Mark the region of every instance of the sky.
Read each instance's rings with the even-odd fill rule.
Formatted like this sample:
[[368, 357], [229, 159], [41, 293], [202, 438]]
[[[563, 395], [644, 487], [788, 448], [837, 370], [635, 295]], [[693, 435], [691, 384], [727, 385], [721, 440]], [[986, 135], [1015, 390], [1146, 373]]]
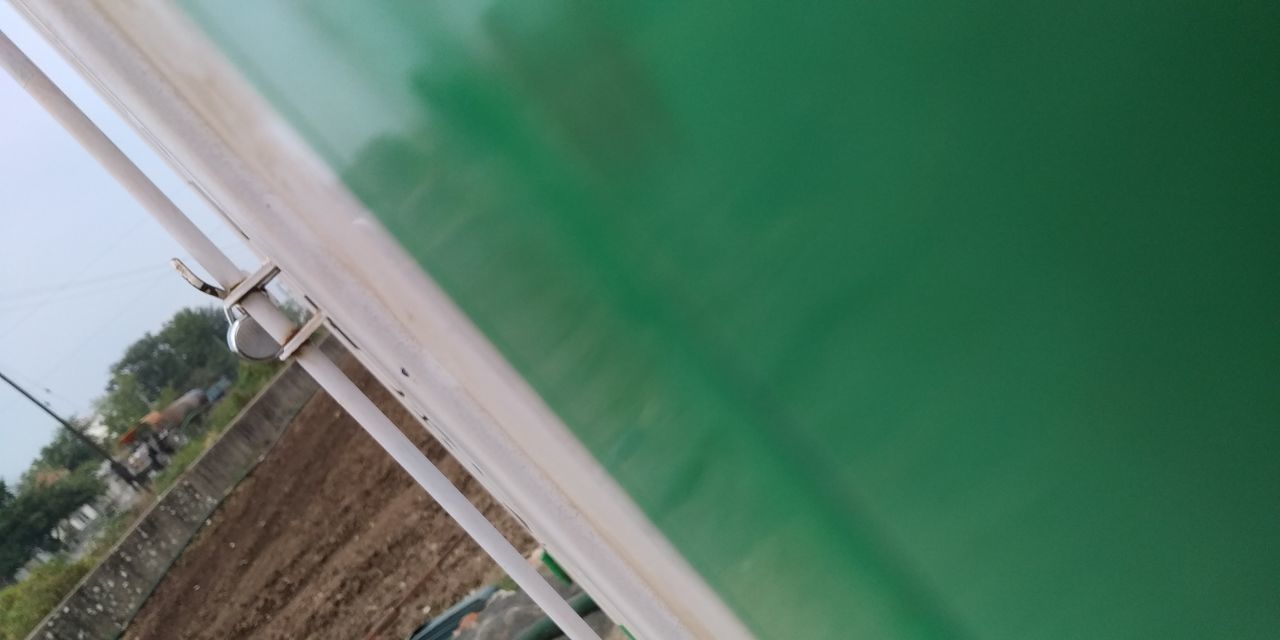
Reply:
[[[168, 264], [176, 256], [201, 273], [199, 267], [122, 188], [5, 73], [0, 71], [0, 369], [64, 416], [91, 416], [93, 400], [104, 393], [109, 366], [143, 333], [157, 330], [179, 308], [217, 303], [186, 284]], [[0, 2], [0, 27], [221, 248], [245, 271], [256, 269], [257, 259], [228, 226], [118, 117], [59, 55], [6, 3]], [[15, 392], [0, 383], [0, 476], [12, 485], [54, 435], [58, 424]]]

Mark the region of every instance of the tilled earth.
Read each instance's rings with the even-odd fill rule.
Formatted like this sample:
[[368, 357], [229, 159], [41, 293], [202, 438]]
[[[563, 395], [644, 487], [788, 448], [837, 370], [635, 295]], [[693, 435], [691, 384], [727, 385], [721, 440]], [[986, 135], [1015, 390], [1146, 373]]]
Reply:
[[[418, 486], [322, 391], [301, 411], [273, 449], [221, 505], [141, 609], [123, 636], [130, 640], [196, 638], [403, 638], [425, 619], [447, 607], [487, 579], [500, 575], [490, 560]], [[351, 357], [344, 368], [519, 549], [528, 550], [535, 545], [525, 530]]]

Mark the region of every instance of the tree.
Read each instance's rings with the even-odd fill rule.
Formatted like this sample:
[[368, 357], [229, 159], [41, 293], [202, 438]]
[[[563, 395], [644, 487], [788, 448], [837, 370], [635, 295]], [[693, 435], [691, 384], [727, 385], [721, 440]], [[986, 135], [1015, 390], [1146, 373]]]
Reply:
[[50, 534], [54, 526], [81, 506], [99, 495], [103, 489], [101, 482], [94, 477], [88, 468], [80, 472], [69, 474], [51, 485], [43, 486], [33, 483], [7, 501], [0, 510], [0, 576], [8, 578], [22, 565], [36, 548], [49, 548], [57, 546]]
[[112, 376], [132, 376], [141, 394], [153, 403], [166, 387], [182, 390], [210, 384], [219, 377], [233, 374], [238, 360], [227, 348], [225, 341], [227, 323], [221, 311], [214, 307], [180, 309], [156, 334], [148, 333], [129, 347], [121, 359], [111, 367]]
[[28, 578], [19, 583], [0, 590], [0, 640], [22, 640], [62, 599], [93, 566], [92, 558], [84, 558], [78, 561], [69, 563], [61, 559], [56, 559], [35, 569]]
[[115, 435], [125, 432], [151, 410], [163, 408], [168, 401], [189, 389], [207, 387], [222, 376], [235, 376], [239, 359], [226, 346], [225, 339], [227, 324], [221, 310], [215, 307], [180, 309], [156, 334], [148, 333], [127, 348], [122, 358], [110, 368], [111, 376], [106, 395], [98, 401], [98, 411], [109, 431]]
[[[101, 460], [95, 451], [77, 437], [71, 434], [64, 429], [60, 429], [51, 442], [42, 449], [36, 463], [53, 468], [61, 468], [71, 470], [75, 470], [86, 463], [97, 462]], [[81, 423], [74, 425], [83, 432], [87, 426]], [[82, 422], [74, 419], [73, 423]]]
[[[221, 310], [215, 307], [180, 309], [157, 333], [148, 333], [127, 348], [120, 360], [111, 367], [106, 393], [97, 403], [98, 411], [109, 431], [117, 435], [130, 428], [160, 403], [166, 403], [187, 389], [207, 387], [222, 376], [235, 377], [240, 360], [224, 344], [227, 324]], [[56, 547], [49, 533], [56, 524], [102, 492], [103, 485], [94, 475], [95, 454], [87, 445], [66, 432], [59, 432], [24, 475], [16, 493], [0, 482], [0, 582], [25, 563], [35, 549]]]
[[130, 373], [113, 374], [107, 386], [107, 393], [96, 402], [96, 409], [111, 436], [120, 436], [150, 411], [149, 403], [135, 377]]

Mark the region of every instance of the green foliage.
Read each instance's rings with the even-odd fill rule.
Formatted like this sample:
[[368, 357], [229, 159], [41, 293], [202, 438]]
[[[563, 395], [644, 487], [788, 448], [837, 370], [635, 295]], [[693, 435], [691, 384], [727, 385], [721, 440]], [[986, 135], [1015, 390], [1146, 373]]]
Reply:
[[167, 490], [204, 451], [216, 437], [216, 433], [210, 433], [206, 438], [194, 438], [177, 450], [170, 458], [168, 465], [153, 478], [152, 485], [152, 490], [158, 495]]
[[[127, 349], [121, 360], [112, 366], [105, 395], [98, 401], [97, 410], [112, 435], [124, 433], [151, 410], [165, 407], [187, 389], [207, 387], [223, 375], [236, 380], [204, 419], [204, 438], [199, 432], [171, 458], [170, 466], [155, 478], [155, 489], [160, 493], [180, 476], [279, 369], [279, 363], [242, 363], [225, 346], [226, 322], [219, 308], [210, 307], [179, 310], [156, 334], [146, 334]], [[5, 581], [38, 549], [54, 550], [57, 545], [49, 533], [58, 522], [102, 492], [102, 485], [94, 476], [96, 455], [87, 445], [68, 433], [60, 432], [26, 473], [16, 493], [0, 480], [0, 582]], [[95, 551], [77, 563], [55, 561], [39, 568], [25, 580], [0, 591], [0, 640], [23, 638], [125, 532], [135, 513], [120, 513], [111, 518]]]
[[82, 505], [92, 500], [103, 491], [102, 483], [94, 476], [99, 458], [94, 450], [66, 430], [59, 430], [52, 441], [42, 449], [40, 455], [23, 475], [16, 494], [0, 481], [0, 581], [7, 580], [30, 556], [36, 548], [52, 548], [56, 546], [49, 534], [53, 526]]
[[176, 400], [180, 395], [176, 389], [172, 386], [165, 386], [159, 393], [152, 404], [152, 407], [158, 410], [167, 406]]
[[225, 345], [227, 323], [221, 311], [216, 306], [180, 309], [156, 334], [148, 333], [128, 347], [121, 359], [110, 367], [111, 378], [97, 408], [112, 435], [123, 434], [152, 409], [161, 409], [187, 390], [207, 387], [220, 377], [233, 375], [237, 368], [238, 359]]
[[107, 386], [107, 393], [97, 401], [96, 409], [111, 435], [118, 436], [126, 431], [150, 411], [150, 407], [135, 376], [129, 372], [113, 374]]
[[108, 554], [117, 543], [127, 534], [134, 523], [152, 505], [148, 502], [138, 502], [130, 509], [120, 511], [108, 516], [101, 526], [99, 537], [93, 548], [85, 558], [90, 561], [90, 565], [95, 565]]
[[259, 362], [241, 361], [238, 366], [236, 382], [230, 391], [239, 391], [248, 393], [250, 399], [260, 391], [276, 374], [280, 369], [282, 363], [276, 361], [266, 362]]
[[280, 362], [257, 363], [242, 361], [239, 366], [236, 381], [223, 397], [212, 407], [207, 418], [207, 423], [213, 431], [219, 432], [229, 424], [234, 418], [272, 378], [280, 368]]
[[[281, 366], [279, 362], [255, 363], [241, 360], [238, 367], [236, 381], [221, 399], [216, 402], [204, 418], [202, 429], [194, 429], [187, 431], [193, 438], [172, 456], [167, 467], [154, 477], [153, 486], [155, 493], [160, 494], [175, 482], [181, 475], [216, 439], [217, 435], [223, 431], [241, 411], [274, 376]], [[198, 437], [201, 433], [206, 434], [203, 438]]]
[[36, 568], [28, 578], [23, 581], [0, 590], [0, 640], [21, 640], [47, 615], [92, 567], [94, 561], [86, 558], [74, 563], [67, 563], [61, 560], [56, 560]]
[[[188, 430], [193, 439], [172, 456], [168, 467], [154, 478], [154, 488], [158, 494], [175, 482], [278, 371], [281, 363], [243, 363], [224, 346], [226, 323], [219, 309], [211, 308], [180, 310], [157, 334], [148, 334], [130, 346], [120, 361], [113, 365], [106, 395], [98, 401], [98, 411], [111, 434], [124, 433], [150, 410], [162, 408], [189, 388], [205, 388], [222, 376], [234, 377], [234, 383], [203, 419], [204, 427]], [[61, 432], [42, 452], [41, 457], [26, 474], [16, 495], [0, 480], [0, 579], [9, 577], [39, 548], [52, 549], [56, 546], [48, 533], [59, 521], [103, 491], [101, 484], [92, 474], [96, 466], [93, 452], [75, 437]], [[126, 531], [135, 514], [123, 513], [112, 516], [95, 551], [75, 564], [56, 561], [38, 568], [25, 580], [0, 591], [0, 640], [24, 637]]]
[[[100, 462], [101, 459], [96, 452], [79, 438], [64, 429], [60, 429], [51, 442], [42, 449], [36, 464], [49, 468], [74, 470], [86, 464]], [[83, 432], [87, 425], [81, 424], [74, 425]]]
[[51, 611], [57, 606], [85, 575], [95, 567], [127, 533], [135, 521], [146, 509], [146, 504], [110, 515], [102, 526], [100, 537], [88, 554], [77, 562], [69, 563], [60, 557], [35, 569], [24, 581], [0, 589], [0, 640], [23, 639]]
[[240, 393], [233, 387], [209, 412], [207, 419], [207, 423], [209, 430], [216, 433], [222, 431], [247, 404], [253, 396]]
[[81, 472], [71, 473], [47, 487], [36, 485], [25, 488], [5, 503], [0, 512], [0, 577], [7, 578], [23, 565], [35, 549], [56, 547], [55, 542], [50, 535], [50, 530], [60, 521], [82, 505], [90, 501], [102, 492], [103, 486], [92, 474], [92, 469], [84, 468]]
[[156, 334], [148, 333], [129, 347], [122, 358], [110, 368], [113, 375], [132, 375], [144, 396], [155, 400], [166, 387], [183, 390], [207, 386], [220, 376], [229, 374], [235, 370], [237, 359], [226, 347], [225, 339], [227, 324], [222, 312], [214, 307], [180, 309]]
[[309, 314], [302, 306], [290, 299], [287, 299], [280, 303], [279, 307], [283, 314], [287, 317], [296, 325], [301, 326], [309, 318]]

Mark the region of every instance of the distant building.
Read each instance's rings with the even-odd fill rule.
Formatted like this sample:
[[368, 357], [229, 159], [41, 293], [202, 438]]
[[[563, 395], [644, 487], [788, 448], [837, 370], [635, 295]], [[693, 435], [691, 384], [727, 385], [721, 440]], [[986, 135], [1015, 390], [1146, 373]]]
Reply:
[[47, 551], [39, 549], [14, 573], [13, 580], [18, 583], [30, 576], [33, 571], [52, 560], [55, 556]]
[[86, 503], [78, 508], [58, 523], [51, 532], [52, 537], [68, 547], [72, 547], [84, 539], [96, 529], [96, 525], [103, 514], [91, 505]]

